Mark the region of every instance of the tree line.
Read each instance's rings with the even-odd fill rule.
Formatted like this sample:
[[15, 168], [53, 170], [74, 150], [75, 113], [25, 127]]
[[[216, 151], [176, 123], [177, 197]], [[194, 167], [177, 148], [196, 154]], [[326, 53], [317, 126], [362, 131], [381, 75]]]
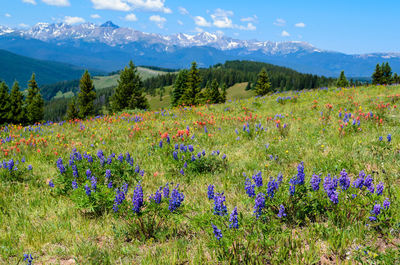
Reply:
[[392, 84], [399, 84], [400, 82], [400, 76], [396, 73], [393, 74], [390, 66], [388, 62], [380, 64], [376, 65], [374, 73], [372, 75], [372, 84], [376, 85], [379, 84], [383, 85]]

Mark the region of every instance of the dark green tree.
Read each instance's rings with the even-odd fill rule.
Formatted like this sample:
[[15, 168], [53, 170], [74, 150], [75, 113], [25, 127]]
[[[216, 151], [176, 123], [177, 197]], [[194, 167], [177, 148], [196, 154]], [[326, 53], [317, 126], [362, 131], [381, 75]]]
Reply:
[[180, 104], [182, 96], [183, 96], [185, 89], [186, 91], [186, 86], [188, 74], [189, 73], [188, 70], [185, 69], [180, 71], [179, 72], [173, 85], [173, 89], [172, 106], [176, 106]]
[[349, 86], [349, 82], [346, 77], [343, 70], [342, 72], [341, 70], [341, 73], [339, 79], [337, 81], [337, 87], [347, 87]]
[[393, 83], [398, 84], [400, 83], [400, 78], [397, 73], [394, 73], [393, 78]]
[[23, 106], [24, 102], [24, 98], [17, 81], [15, 81], [13, 85], [12, 89], [10, 93], [9, 104], [8, 121], [11, 122], [15, 124], [20, 124], [24, 123], [26, 119], [25, 114], [25, 110]]
[[252, 89], [251, 83], [249, 82], [248, 81], [245, 89], [247, 91], [248, 91]]
[[40, 93], [40, 91], [37, 83], [35, 79], [35, 74], [32, 74], [31, 80], [28, 83], [28, 94], [26, 100], [26, 111], [27, 121], [31, 124], [42, 121], [44, 116], [44, 101]]
[[392, 70], [388, 62], [387, 62], [384, 64], [383, 62], [381, 67], [383, 76], [383, 84], [391, 84], [392, 82]]
[[72, 120], [78, 118], [79, 118], [79, 111], [77, 107], [76, 100], [77, 99], [73, 98], [68, 105], [66, 117], [68, 120]]
[[1, 82], [0, 85], [0, 125], [5, 124], [9, 122], [8, 116], [10, 108], [9, 101], [9, 94], [8, 87], [5, 82]]
[[214, 79], [211, 84], [210, 92], [210, 103], [220, 103], [221, 101], [221, 95], [219, 91], [219, 85], [216, 79]]
[[186, 88], [182, 97], [182, 103], [186, 104], [187, 105], [195, 105], [199, 103], [199, 96], [201, 89], [200, 87], [201, 79], [197, 66], [196, 62], [193, 62], [190, 70], [187, 77]]
[[227, 87], [225, 83], [223, 83], [222, 86], [222, 91], [220, 101], [221, 103], [225, 103], [226, 101], [227, 91]]
[[270, 92], [272, 92], [270, 79], [269, 78], [268, 74], [265, 69], [266, 68], [263, 68], [258, 75], [257, 83], [256, 84], [255, 89], [256, 95], [261, 96], [263, 96]]
[[86, 70], [80, 80], [80, 91], [78, 94], [78, 102], [79, 114], [80, 118], [84, 118], [88, 116], [94, 115], [94, 101], [96, 98], [96, 94], [94, 86], [90, 76], [89, 72]]
[[383, 72], [381, 66], [378, 64], [377, 63], [374, 73], [372, 75], [372, 84], [376, 85], [378, 84], [382, 84], [383, 82]]

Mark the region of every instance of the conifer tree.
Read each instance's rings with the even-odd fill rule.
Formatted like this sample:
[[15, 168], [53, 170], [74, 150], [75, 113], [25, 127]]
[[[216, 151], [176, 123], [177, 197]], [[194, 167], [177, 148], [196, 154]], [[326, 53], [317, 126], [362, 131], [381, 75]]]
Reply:
[[339, 78], [337, 82], [337, 87], [348, 87], [349, 85], [349, 83], [344, 73], [344, 71], [341, 71], [340, 77]]
[[219, 85], [216, 79], [214, 79], [211, 84], [210, 92], [210, 103], [219, 103], [221, 100], [221, 96], [219, 90]]
[[39, 88], [35, 79], [35, 74], [32, 74], [31, 80], [28, 83], [28, 94], [26, 100], [26, 111], [27, 121], [32, 124], [43, 120], [44, 112], [44, 101], [40, 93]]
[[94, 115], [94, 101], [96, 98], [96, 94], [94, 86], [89, 73], [86, 69], [80, 80], [80, 91], [78, 94], [78, 102], [79, 114], [80, 118], [84, 118], [91, 115]]
[[10, 93], [9, 104], [8, 121], [13, 123], [16, 124], [20, 124], [25, 122], [25, 111], [23, 105], [24, 104], [23, 100], [24, 98], [17, 81], [15, 81], [13, 85], [12, 89]]
[[376, 85], [378, 84], [382, 84], [383, 78], [383, 72], [381, 66], [378, 64], [377, 64], [374, 72], [372, 76], [372, 84]]
[[255, 89], [256, 95], [261, 96], [263, 96], [270, 92], [272, 92], [270, 80], [268, 74], [264, 68], [263, 68], [258, 75], [257, 83], [256, 84]]
[[400, 83], [400, 79], [397, 73], [394, 73], [393, 79], [393, 83], [398, 84]]
[[247, 83], [245, 90], [248, 91], [252, 89], [251, 84], [252, 83], [248, 82]]
[[9, 94], [8, 87], [5, 82], [1, 82], [0, 85], [0, 125], [5, 124], [9, 122], [8, 116], [10, 108], [9, 101]]
[[201, 90], [200, 86], [201, 80], [201, 78], [197, 66], [196, 62], [193, 62], [190, 70], [187, 77], [186, 88], [182, 97], [182, 103], [186, 104], [187, 105], [195, 105], [199, 103], [199, 94]]
[[173, 85], [173, 91], [172, 102], [172, 106], [176, 106], [180, 104], [180, 102], [185, 90], [186, 90], [186, 85], [188, 73], [188, 70], [185, 69], [180, 71], [179, 72]]
[[79, 118], [79, 111], [77, 107], [76, 100], [77, 99], [73, 98], [68, 105], [66, 117], [68, 120], [72, 120], [74, 119]]
[[392, 80], [392, 70], [388, 62], [387, 62], [384, 64], [383, 62], [381, 67], [383, 76], [383, 84], [391, 84]]
[[226, 84], [224, 82], [222, 85], [222, 91], [220, 101], [221, 103], [225, 103], [226, 102], [227, 88]]

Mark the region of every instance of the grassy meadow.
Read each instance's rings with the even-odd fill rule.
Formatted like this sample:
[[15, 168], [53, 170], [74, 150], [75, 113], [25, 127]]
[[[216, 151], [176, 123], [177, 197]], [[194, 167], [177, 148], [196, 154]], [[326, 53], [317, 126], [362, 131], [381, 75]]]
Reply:
[[[244, 92], [245, 83], [228, 88], [228, 100], [225, 104], [184, 107], [149, 112], [131, 111], [109, 116], [24, 127], [8, 126], [0, 129], [0, 187], [0, 264], [24, 264], [24, 254], [32, 254], [34, 264], [400, 264], [400, 258], [400, 125], [400, 86], [374, 86], [351, 88], [328, 88], [306, 91], [281, 93], [268, 96], [239, 99]], [[169, 102], [168, 87], [162, 102]]]

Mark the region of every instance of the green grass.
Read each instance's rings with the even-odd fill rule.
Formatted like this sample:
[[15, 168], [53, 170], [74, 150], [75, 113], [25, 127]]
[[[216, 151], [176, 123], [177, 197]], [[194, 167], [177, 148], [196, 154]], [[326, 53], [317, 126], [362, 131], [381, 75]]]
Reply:
[[[32, 126], [30, 131], [18, 126], [12, 126], [0, 131], [1, 140], [11, 135], [14, 140], [0, 144], [0, 161], [25, 158], [27, 162], [16, 165], [21, 170], [31, 163], [34, 171], [23, 174], [23, 179], [10, 179], [8, 171], [0, 168], [0, 264], [17, 264], [25, 253], [32, 253], [35, 264], [65, 264], [73, 259], [79, 264], [297, 264], [399, 264], [400, 197], [400, 130], [398, 96], [391, 98], [387, 96], [400, 94], [400, 86], [382, 86], [306, 91], [299, 92], [297, 100], [279, 104], [276, 99], [280, 96], [295, 96], [291, 92], [258, 98], [238, 99], [240, 95], [248, 95], [241, 84], [228, 89], [228, 98], [233, 100], [224, 104], [171, 109], [165, 112], [132, 112], [81, 121], [42, 126]], [[57, 180], [60, 176], [55, 163], [60, 156], [67, 167], [73, 147], [82, 153], [88, 152], [95, 157], [100, 148], [106, 155], [130, 152], [134, 160], [145, 172], [141, 179], [146, 205], [149, 196], [166, 183], [180, 184], [179, 190], [186, 196], [177, 213], [154, 217], [161, 224], [152, 237], [143, 238], [137, 232], [141, 225], [131, 209], [133, 191], [137, 183], [132, 177], [125, 204], [130, 207], [117, 215], [110, 209], [102, 214], [95, 215], [81, 210], [73, 196], [56, 194], [48, 185], [49, 180]], [[339, 176], [342, 169], [346, 169], [353, 183], [361, 170], [373, 176], [375, 185], [382, 181], [386, 188], [381, 196], [351, 187], [345, 192], [338, 189], [340, 202], [336, 205], [329, 200], [323, 188], [324, 179], [328, 173]], [[283, 181], [273, 199], [267, 198], [266, 206], [258, 220], [253, 214], [255, 199], [248, 197], [244, 189], [245, 173], [249, 178], [257, 171], [262, 172], [264, 186], [255, 190], [265, 194], [268, 181], [282, 172]], [[183, 160], [173, 160], [172, 152], [176, 143], [193, 146], [195, 155], [205, 149], [206, 156], [194, 163], [190, 162], [190, 152], [181, 153], [189, 163], [182, 176], [179, 172], [183, 168]], [[228, 216], [223, 217], [213, 215], [214, 202], [206, 197], [208, 184], [214, 184], [216, 192], [225, 192]], [[289, 196], [289, 180], [297, 174], [297, 167], [302, 160], [305, 168], [305, 185], [296, 186], [295, 195]], [[338, 130], [346, 110], [360, 117], [360, 129], [353, 130], [351, 118], [343, 133]], [[389, 210], [383, 210], [377, 223], [368, 220], [375, 203], [381, 203], [388, 197], [391, 203]], [[229, 229], [229, 215], [235, 206], [239, 214], [239, 230]], [[313, 174], [323, 174], [319, 192], [311, 192], [309, 183]], [[222, 230], [223, 237], [220, 242], [214, 238], [211, 222]], [[163, 147], [159, 148], [160, 134], [168, 133], [171, 138], [171, 147], [164, 138]], [[287, 216], [282, 219], [276, 217], [281, 204], [285, 206]], [[154, 106], [162, 107], [159, 96], [149, 99]], [[362, 117], [370, 112], [379, 116], [378, 120]], [[169, 86], [162, 101], [168, 107]], [[379, 102], [390, 104], [390, 108], [376, 107]], [[278, 121], [287, 125], [285, 129], [275, 127]], [[243, 126], [249, 122], [250, 133], [243, 131]], [[184, 140], [174, 137], [184, 130]], [[390, 143], [385, 139], [388, 134], [393, 135]], [[219, 150], [221, 155], [210, 155], [214, 150]], [[82, 169], [79, 173], [86, 182], [85, 173]], [[140, 220], [146, 224], [146, 211]], [[260, 122], [264, 130], [254, 129]], [[185, 132], [189, 126], [189, 137]], [[228, 157], [222, 161], [223, 153]]]

